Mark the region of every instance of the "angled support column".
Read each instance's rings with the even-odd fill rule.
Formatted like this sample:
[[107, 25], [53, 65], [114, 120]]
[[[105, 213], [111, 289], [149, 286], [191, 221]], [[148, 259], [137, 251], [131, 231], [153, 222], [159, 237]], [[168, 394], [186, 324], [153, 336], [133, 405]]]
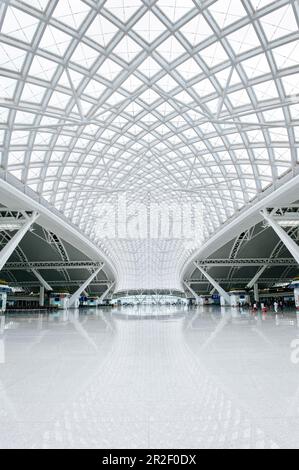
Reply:
[[1, 251], [0, 254], [0, 271], [1, 271], [3, 267], [14, 251], [24, 236], [28, 231], [32, 225], [37, 219], [40, 215], [37, 213], [33, 213], [33, 214], [22, 226], [18, 231], [4, 247]]
[[40, 287], [39, 298], [39, 306], [44, 306], [44, 294], [45, 288], [42, 284]]
[[259, 296], [258, 283], [254, 283], [253, 288], [254, 286], [254, 298], [255, 302], [259, 302]]
[[213, 286], [218, 292], [225, 300], [229, 305], [230, 303], [230, 297], [228, 293], [206, 272], [197, 262], [194, 262], [194, 264], [199, 270]]
[[36, 269], [32, 269], [32, 272], [40, 282], [43, 287], [48, 291], [52, 291], [53, 290], [52, 288], [42, 276]]
[[105, 298], [108, 293], [115, 284], [115, 282], [112, 282], [108, 287], [104, 293], [100, 296], [99, 301], [100, 302], [102, 302]]
[[75, 304], [76, 300], [80, 297], [81, 294], [87, 287], [96, 276], [101, 270], [103, 268], [104, 264], [103, 262], [103, 265], [100, 267], [90, 275], [88, 279], [82, 284], [70, 298], [69, 303], [69, 307], [71, 307]]
[[200, 303], [200, 298], [191, 287], [185, 280], [184, 283], [184, 284], [192, 294], [195, 297], [196, 303]]
[[266, 210], [261, 211], [261, 213], [268, 223], [273, 229], [289, 251], [299, 265], [299, 247], [296, 242], [292, 239], [278, 223], [268, 214]]
[[266, 270], [267, 266], [268, 265], [263, 265], [257, 272], [254, 276], [248, 283], [246, 286], [247, 288], [251, 288], [257, 281], [265, 270]]

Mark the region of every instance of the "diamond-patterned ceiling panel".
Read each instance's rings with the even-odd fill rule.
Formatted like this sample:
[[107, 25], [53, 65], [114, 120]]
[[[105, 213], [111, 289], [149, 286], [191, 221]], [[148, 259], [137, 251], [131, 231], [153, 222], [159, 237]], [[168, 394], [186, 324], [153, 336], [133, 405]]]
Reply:
[[207, 238], [224, 222], [298, 165], [299, 105], [298, 0], [202, 0], [105, 0], [2, 0], [0, 4], [0, 139], [1, 167], [41, 195], [94, 240], [110, 257], [118, 272], [118, 288], [179, 288], [180, 269], [192, 251], [184, 239], [134, 240], [101, 237], [96, 223], [101, 206], [107, 203], [114, 205], [117, 194], [126, 194], [128, 201], [147, 205], [151, 202], [186, 204], [192, 202], [201, 203], [204, 211], [204, 234]]

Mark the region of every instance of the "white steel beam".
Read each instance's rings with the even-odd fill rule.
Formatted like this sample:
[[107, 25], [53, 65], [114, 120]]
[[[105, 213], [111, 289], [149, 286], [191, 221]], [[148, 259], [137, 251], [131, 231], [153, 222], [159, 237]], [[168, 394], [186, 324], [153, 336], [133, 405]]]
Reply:
[[192, 294], [195, 298], [197, 303], [199, 303], [199, 300], [200, 298], [196, 293], [186, 281], [184, 281], [184, 284]]
[[218, 292], [225, 300], [229, 305], [230, 303], [230, 297], [228, 293], [206, 272], [202, 267], [195, 262], [194, 263], [195, 265], [206, 278], [213, 286]]
[[4, 247], [1, 251], [0, 254], [0, 269], [1, 271], [3, 267], [21, 241], [24, 236], [28, 231], [32, 225], [37, 219], [40, 215], [37, 213], [33, 213], [33, 214], [22, 226], [18, 231]]
[[257, 281], [268, 266], [266, 265], [265, 265], [261, 267], [254, 276], [247, 284], [246, 286], [247, 288], [251, 288]]
[[266, 210], [262, 210], [261, 213], [262, 214], [264, 218], [273, 229], [284, 244], [296, 261], [299, 265], [299, 247], [296, 242], [292, 239], [278, 223], [270, 216]]
[[48, 291], [52, 291], [53, 290], [52, 288], [42, 276], [36, 269], [32, 269], [32, 272], [40, 282], [43, 287]]
[[79, 298], [81, 294], [87, 287], [94, 278], [100, 272], [104, 265], [104, 264], [100, 267], [90, 275], [88, 279], [82, 284], [70, 298], [69, 303], [69, 307], [72, 307], [76, 300], [77, 299]]

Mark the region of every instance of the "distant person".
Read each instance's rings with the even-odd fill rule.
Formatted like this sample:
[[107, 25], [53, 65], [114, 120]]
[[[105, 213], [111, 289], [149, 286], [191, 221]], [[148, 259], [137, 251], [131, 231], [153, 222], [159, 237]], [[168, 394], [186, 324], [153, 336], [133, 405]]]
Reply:
[[273, 306], [274, 306], [274, 312], [277, 313], [278, 313], [278, 303], [275, 299]]

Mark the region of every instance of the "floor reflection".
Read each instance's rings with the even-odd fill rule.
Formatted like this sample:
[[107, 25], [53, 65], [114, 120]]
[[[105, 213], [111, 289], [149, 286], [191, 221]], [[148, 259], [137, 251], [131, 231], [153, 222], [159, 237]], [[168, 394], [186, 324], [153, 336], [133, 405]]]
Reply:
[[279, 314], [253, 315], [246, 310], [206, 306], [197, 308], [141, 306], [113, 309], [72, 310], [48, 315], [31, 315], [25, 312], [0, 317], [0, 447], [53, 448], [91, 447], [98, 448], [272, 448], [299, 447], [299, 364], [294, 360], [299, 321], [295, 311], [287, 311]]

